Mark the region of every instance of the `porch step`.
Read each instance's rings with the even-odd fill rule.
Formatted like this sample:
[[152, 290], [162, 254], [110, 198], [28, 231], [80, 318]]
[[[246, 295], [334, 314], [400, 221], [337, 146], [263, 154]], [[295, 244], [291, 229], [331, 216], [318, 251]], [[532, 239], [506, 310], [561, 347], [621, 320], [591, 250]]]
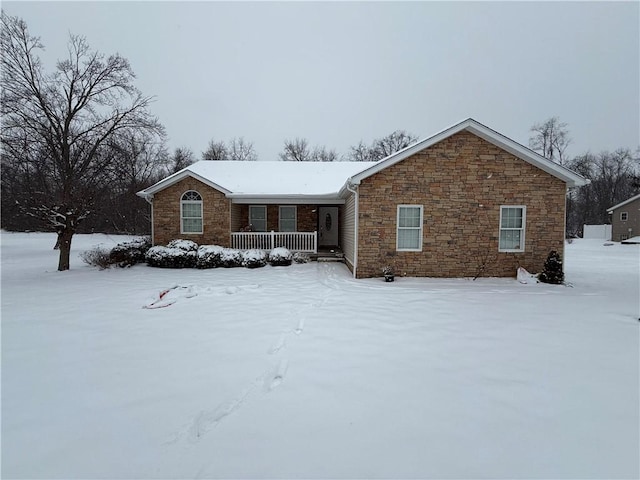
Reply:
[[311, 259], [320, 262], [342, 262], [344, 258], [343, 252], [338, 249], [333, 250], [335, 251], [320, 251], [315, 254], [310, 255]]
[[339, 256], [334, 256], [330, 257], [326, 256], [320, 256], [316, 258], [317, 263], [318, 262], [343, 262], [343, 255]]

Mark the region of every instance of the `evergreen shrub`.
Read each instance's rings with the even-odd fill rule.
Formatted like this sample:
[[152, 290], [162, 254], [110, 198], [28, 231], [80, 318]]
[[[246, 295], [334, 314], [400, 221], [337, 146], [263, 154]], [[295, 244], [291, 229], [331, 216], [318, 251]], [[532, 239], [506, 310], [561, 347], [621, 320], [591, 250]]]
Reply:
[[544, 269], [538, 276], [539, 280], [544, 283], [555, 284], [561, 284], [564, 282], [563, 263], [561, 257], [557, 251], [551, 251], [548, 256], [544, 264]]

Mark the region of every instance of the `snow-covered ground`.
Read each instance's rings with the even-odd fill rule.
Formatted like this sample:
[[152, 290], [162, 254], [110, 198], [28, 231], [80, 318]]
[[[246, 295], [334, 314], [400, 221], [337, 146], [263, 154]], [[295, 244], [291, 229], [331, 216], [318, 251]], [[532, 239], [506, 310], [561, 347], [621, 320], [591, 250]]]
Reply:
[[[2, 233], [2, 478], [639, 478], [639, 463], [639, 246], [578, 240], [567, 246], [565, 267], [571, 287], [519, 283], [511, 279], [445, 280], [400, 278], [389, 284], [379, 279], [353, 280], [343, 264], [319, 263], [255, 269], [169, 270], [139, 266], [101, 271], [83, 264], [77, 254], [97, 243], [113, 244], [123, 239], [99, 234], [74, 237], [71, 272], [58, 272], [53, 235]], [[164, 298], [176, 301], [166, 308], [144, 309], [165, 289], [176, 286]]]

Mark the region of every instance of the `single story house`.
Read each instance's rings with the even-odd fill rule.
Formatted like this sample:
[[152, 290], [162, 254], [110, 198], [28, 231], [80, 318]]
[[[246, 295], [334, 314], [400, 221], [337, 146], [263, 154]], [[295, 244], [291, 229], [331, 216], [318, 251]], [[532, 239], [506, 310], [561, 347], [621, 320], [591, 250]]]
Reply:
[[606, 212], [611, 215], [612, 234], [611, 240], [616, 241], [624, 241], [633, 237], [640, 235], [640, 194], [628, 199], [614, 206], [610, 207]]
[[284, 246], [293, 250], [314, 252], [323, 248], [340, 248], [344, 253], [344, 261], [356, 278], [380, 276], [383, 266], [393, 265], [396, 275], [439, 277], [514, 276], [519, 265], [534, 273], [541, 271], [548, 253], [553, 249], [563, 254], [565, 233], [565, 203], [567, 188], [585, 185], [588, 181], [574, 172], [548, 160], [527, 148], [472, 119], [467, 119], [377, 162], [260, 162], [199, 161], [138, 193], [151, 204], [153, 244], [165, 244], [175, 238], [186, 238], [201, 244], [215, 244], [236, 248], [268, 248]]

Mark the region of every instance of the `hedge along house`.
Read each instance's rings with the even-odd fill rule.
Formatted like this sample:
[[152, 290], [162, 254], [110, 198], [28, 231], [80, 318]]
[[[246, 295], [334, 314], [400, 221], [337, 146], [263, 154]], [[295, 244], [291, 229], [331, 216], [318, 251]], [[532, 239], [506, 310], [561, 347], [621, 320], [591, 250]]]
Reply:
[[138, 193], [152, 204], [152, 236], [154, 244], [164, 244], [175, 238], [187, 238], [202, 244], [216, 244], [238, 248], [270, 248], [284, 246], [293, 250], [314, 252], [323, 247], [338, 247], [343, 250], [345, 262], [356, 278], [380, 276], [383, 266], [392, 265], [397, 275], [441, 277], [514, 276], [519, 265], [533, 272], [540, 272], [549, 251], [564, 252], [566, 188], [585, 185], [588, 181], [574, 172], [556, 164], [472, 119], [468, 119], [433, 136], [418, 142], [378, 162], [249, 162], [202, 161], [190, 166]]

